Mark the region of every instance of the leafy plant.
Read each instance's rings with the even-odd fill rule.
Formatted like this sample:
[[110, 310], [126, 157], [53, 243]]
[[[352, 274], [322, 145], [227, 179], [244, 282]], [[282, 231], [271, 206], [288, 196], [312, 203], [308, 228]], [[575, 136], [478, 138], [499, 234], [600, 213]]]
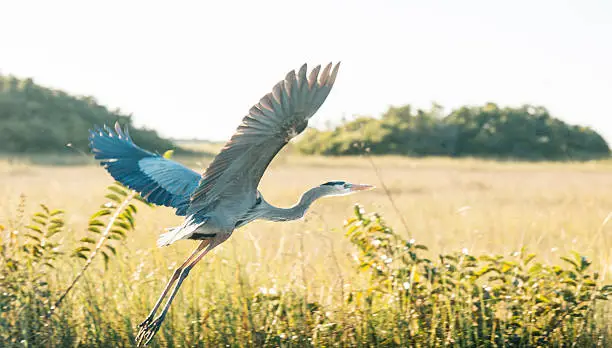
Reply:
[[[27, 321], [31, 318], [41, 318], [49, 306], [52, 296], [52, 290], [49, 284], [49, 276], [63, 253], [59, 249], [60, 245], [57, 241], [57, 235], [61, 234], [64, 228], [63, 211], [59, 210], [51, 210], [45, 205], [41, 204], [41, 211], [32, 215], [30, 223], [25, 226], [22, 221], [26, 197], [22, 196], [18, 209], [17, 219], [9, 223], [8, 232], [6, 227], [0, 225], [0, 291], [0, 313], [9, 313], [14, 315], [0, 315], [0, 326], [14, 328], [7, 333], [0, 334], [0, 339], [8, 341], [8, 336], [16, 335], [20, 327], [19, 322]], [[22, 326], [20, 334], [27, 338], [33, 335], [38, 331], [43, 329], [41, 320], [27, 324], [26, 331]]]
[[113, 242], [124, 240], [129, 232], [133, 231], [135, 227], [134, 217], [137, 212], [136, 206], [132, 203], [132, 199], [137, 195], [135, 192], [130, 192], [119, 184], [116, 183], [108, 187], [108, 192], [105, 196], [109, 201], [103, 204], [98, 211], [90, 217], [87, 230], [90, 236], [85, 237], [80, 240], [80, 245], [72, 251], [72, 256], [83, 259], [86, 263], [90, 263], [98, 252], [102, 255], [106, 268], [110, 259], [110, 255], [116, 255], [116, 247]]
[[[368, 275], [370, 280], [366, 289], [353, 291], [346, 300], [364, 309], [359, 314], [365, 322], [373, 322], [375, 313], [385, 307], [386, 317], [392, 317], [393, 321], [379, 321], [376, 326], [362, 329], [377, 343], [392, 343], [402, 345], [415, 341], [437, 345], [455, 344], [473, 346], [485, 340], [503, 346], [555, 345], [565, 342], [591, 340], [596, 336], [596, 314], [599, 302], [607, 300], [612, 293], [612, 285], [600, 285], [598, 273], [590, 271], [590, 262], [578, 253], [562, 259], [570, 268], [559, 265], [546, 265], [536, 262], [536, 255], [523, 249], [507, 257], [496, 255], [472, 256], [466, 251], [439, 256], [439, 261], [434, 262], [421, 254], [428, 249], [412, 240], [406, 241], [387, 226], [378, 214], [366, 214], [361, 207], [355, 206], [355, 217], [347, 221], [347, 236], [358, 249], [356, 257], [359, 271]], [[379, 337], [382, 331], [394, 334]]]
[[[564, 257], [557, 266], [540, 263], [536, 255], [523, 248], [509, 255], [471, 255], [467, 249], [433, 257], [426, 246], [401, 236], [377, 213], [366, 213], [362, 207], [356, 205], [354, 215], [346, 223], [346, 237], [354, 248], [355, 272], [340, 281], [343, 290], [332, 287], [328, 298], [309, 295], [305, 277], [300, 281], [263, 288], [253, 286], [249, 278], [249, 266], [241, 264], [237, 253], [233, 261], [216, 255], [207, 260], [210, 279], [180, 296], [191, 296], [180, 311], [175, 311], [161, 330], [157, 343], [168, 346], [235, 346], [246, 345], [258, 347], [294, 346], [466, 346], [494, 347], [547, 346], [608, 346], [612, 336], [602, 314], [603, 305], [612, 294], [612, 286], [603, 284], [587, 258], [576, 252]], [[3, 346], [129, 346], [134, 344], [135, 318], [145, 314], [147, 301], [155, 300], [148, 276], [140, 276], [144, 263], [129, 270], [119, 279], [113, 277], [94, 283], [82, 281], [74, 301], [64, 301], [52, 317], [45, 318], [58, 294], [65, 298], [81, 276], [103, 251], [111, 262], [115, 254], [106, 245], [112, 245], [118, 253], [125, 234], [111, 232], [116, 228], [130, 234], [135, 226], [136, 208], [129, 208], [139, 197], [127, 189], [113, 185], [107, 192], [108, 201], [90, 219], [105, 224], [88, 224], [100, 230], [87, 232], [96, 243], [81, 240], [73, 252], [61, 253], [62, 241], [68, 237], [64, 230], [63, 212], [44, 207], [30, 218], [25, 216], [25, 198], [20, 203], [15, 218], [0, 226], [0, 341]], [[57, 289], [59, 275], [67, 271], [60, 264], [83, 260], [78, 251], [87, 258], [69, 289]], [[115, 285], [130, 298], [122, 298], [108, 288]], [[230, 281], [220, 275], [229, 271]], [[88, 245], [89, 250], [74, 251]]]
[[[92, 237], [85, 237], [80, 240], [81, 245], [75, 248], [71, 255], [86, 261], [71, 283], [62, 294], [51, 308], [48, 315], [51, 316], [56, 308], [61, 304], [63, 300], [74, 287], [79, 280], [92, 263], [95, 257], [99, 254], [103, 257], [105, 268], [107, 268], [112, 255], [117, 255], [116, 246], [111, 242], [124, 240], [128, 232], [132, 232], [135, 227], [135, 222], [134, 217], [138, 209], [131, 203], [134, 198], [146, 204], [150, 205], [134, 191], [129, 191], [118, 182], [108, 187], [108, 192], [105, 197], [111, 200], [101, 206], [99, 210], [90, 217], [88, 229]], [[108, 219], [105, 223], [100, 219], [105, 217]], [[97, 242], [93, 236], [98, 236]]]

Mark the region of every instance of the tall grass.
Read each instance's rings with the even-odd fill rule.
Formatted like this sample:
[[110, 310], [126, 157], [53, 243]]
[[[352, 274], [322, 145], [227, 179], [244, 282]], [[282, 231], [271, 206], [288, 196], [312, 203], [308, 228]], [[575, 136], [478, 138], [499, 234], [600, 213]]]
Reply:
[[[409, 160], [394, 158], [374, 159], [398, 209], [392, 209], [384, 193], [372, 191], [360, 196], [330, 198], [316, 204], [305, 221], [281, 224], [257, 223], [242, 229], [202, 261], [187, 279], [152, 345], [157, 346], [486, 346], [608, 346], [612, 335], [606, 283], [610, 257], [607, 216], [612, 207], [608, 163], [576, 165], [500, 163], [471, 160], [449, 161], [441, 159]], [[186, 241], [161, 250], [154, 247], [156, 232], [179, 221], [164, 209], [136, 204], [135, 229], [127, 232], [125, 238], [111, 241], [117, 255], [105, 247], [110, 258], [106, 268], [103, 257], [96, 258], [50, 319], [44, 316], [82, 268], [84, 260], [71, 256], [73, 251], [98, 234], [87, 231], [94, 214], [113, 199], [104, 198], [107, 177], [99, 167], [62, 168], [0, 165], [0, 179], [9, 184], [0, 188], [0, 195], [6, 197], [0, 208], [2, 247], [0, 271], [0, 346], [75, 346], [112, 347], [133, 346], [137, 323], [144, 319], [173, 270], [189, 252], [193, 245]], [[304, 188], [335, 178], [380, 185], [369, 164], [357, 159], [287, 158], [280, 157], [283, 167], [273, 166], [262, 184], [267, 199], [279, 205], [290, 205]], [[42, 233], [56, 232], [38, 240], [26, 236], [34, 230], [25, 226], [38, 226]], [[37, 212], [57, 221], [55, 225], [35, 223]], [[359, 200], [363, 206], [351, 211], [352, 201]], [[54, 207], [67, 208], [50, 217]], [[409, 232], [402, 224], [399, 214], [404, 216]], [[48, 212], [37, 202], [48, 202]], [[33, 252], [35, 244], [47, 251]], [[380, 214], [365, 213], [376, 209]]]
[[[304, 260], [300, 261], [298, 282], [259, 288], [253, 285], [248, 269], [234, 252], [232, 260], [214, 258], [208, 262], [206, 274], [209, 278], [205, 286], [183, 289], [179, 303], [158, 335], [154, 345], [179, 346], [452, 346], [606, 346], [612, 342], [611, 328], [604, 319], [605, 302], [612, 293], [612, 285], [603, 285], [587, 258], [577, 253], [562, 257], [560, 265], [547, 265], [535, 261], [536, 255], [522, 249], [510, 255], [470, 255], [467, 250], [439, 256], [435, 261], [423, 255], [426, 246], [402, 238], [376, 214], [366, 214], [361, 207], [355, 206], [355, 215], [346, 221], [346, 237], [355, 246], [354, 265], [359, 275], [347, 284], [341, 279], [340, 293], [331, 288], [311, 295]], [[144, 275], [142, 262], [134, 269], [123, 263], [129, 256], [120, 257], [108, 271], [99, 270], [85, 276], [79, 291], [61, 305], [50, 318], [45, 317], [66, 278], [65, 269], [59, 270], [56, 266], [65, 255], [59, 252], [55, 240], [64, 227], [63, 212], [42, 206], [43, 211], [35, 214], [30, 225], [17, 224], [12, 220], [1, 248], [0, 306], [0, 339], [4, 346], [77, 346], [115, 347], [134, 345], [135, 324], [151, 303], [153, 274]], [[300, 241], [300, 257], [304, 255], [304, 246]], [[76, 253], [86, 251], [79, 247]]]

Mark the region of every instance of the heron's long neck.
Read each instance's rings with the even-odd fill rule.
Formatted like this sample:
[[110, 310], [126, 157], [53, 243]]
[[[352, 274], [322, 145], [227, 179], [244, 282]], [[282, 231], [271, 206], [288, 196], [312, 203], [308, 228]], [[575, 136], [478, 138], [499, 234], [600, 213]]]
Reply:
[[295, 220], [303, 217], [306, 211], [315, 200], [326, 195], [326, 190], [320, 187], [315, 187], [305, 192], [301, 197], [299, 202], [291, 208], [278, 208], [266, 203], [266, 207], [263, 209], [261, 217], [263, 219], [273, 221], [284, 221]]

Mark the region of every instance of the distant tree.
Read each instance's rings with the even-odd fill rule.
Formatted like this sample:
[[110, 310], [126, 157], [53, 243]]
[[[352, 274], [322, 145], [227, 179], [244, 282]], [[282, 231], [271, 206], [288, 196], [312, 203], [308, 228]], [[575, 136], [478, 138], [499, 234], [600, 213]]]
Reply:
[[32, 79], [20, 80], [12, 76], [0, 76], [0, 153], [31, 153], [35, 152], [54, 153], [66, 153], [72, 150], [65, 148], [68, 143], [73, 147], [84, 151], [88, 151], [88, 130], [95, 125], [112, 125], [117, 121], [123, 125], [129, 125], [131, 134], [136, 142], [142, 147], [162, 153], [169, 149], [175, 149], [183, 151], [170, 141], [159, 137], [154, 130], [138, 129], [133, 126], [131, 116], [123, 113], [118, 109], [111, 111], [97, 102], [95, 98], [86, 96], [82, 97], [71, 96], [64, 92], [36, 85]]
[[297, 146], [303, 153], [315, 153], [333, 155], [342, 155], [363, 153], [365, 148], [376, 154], [398, 154], [416, 156], [440, 155], [447, 156], [468, 156], [517, 158], [538, 160], [543, 159], [582, 159], [606, 157], [610, 152], [608, 145], [602, 137], [594, 131], [586, 127], [568, 125], [562, 121], [552, 117], [544, 107], [525, 105], [518, 108], [501, 108], [493, 103], [472, 107], [465, 106], [452, 111], [446, 117], [441, 105], [433, 103], [430, 110], [415, 110], [409, 105], [398, 107], [390, 107], [380, 118], [360, 117], [351, 122], [347, 122], [330, 131], [322, 132], [311, 129]]

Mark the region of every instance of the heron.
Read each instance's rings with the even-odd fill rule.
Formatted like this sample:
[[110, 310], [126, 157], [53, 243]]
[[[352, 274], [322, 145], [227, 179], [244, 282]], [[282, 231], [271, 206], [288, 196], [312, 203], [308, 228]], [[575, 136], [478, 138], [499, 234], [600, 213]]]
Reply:
[[[258, 189], [261, 178], [269, 164], [280, 150], [293, 138], [300, 134], [307, 128], [309, 119], [314, 115], [329, 95], [336, 79], [340, 63], [333, 66], [331, 62], [322, 70], [319, 64], [307, 74], [307, 64], [302, 65], [298, 71], [292, 70], [250, 109], [232, 136], [201, 175], [177, 162], [141, 148], [135, 144], [131, 137], [127, 126], [122, 129], [117, 121], [113, 129], [105, 125], [90, 130], [89, 139], [90, 148], [94, 156], [114, 179], [138, 193], [149, 203], [174, 208], [176, 216], [184, 216], [183, 224], [168, 229], [157, 239], [157, 247], [169, 246], [179, 240], [197, 240], [199, 244], [190, 256], [175, 270], [148, 316], [138, 325], [139, 331], [136, 338], [137, 346], [147, 346], [159, 329], [179, 288], [192, 269], [204, 256], [229, 238], [235, 230], [257, 219], [276, 222], [301, 219], [315, 200], [327, 196], [341, 196], [374, 188], [372, 185], [351, 183], [339, 180], [326, 182], [305, 192], [294, 206], [287, 208], [279, 208], [268, 203]], [[159, 315], [155, 316], [165, 298], [166, 302]]]

